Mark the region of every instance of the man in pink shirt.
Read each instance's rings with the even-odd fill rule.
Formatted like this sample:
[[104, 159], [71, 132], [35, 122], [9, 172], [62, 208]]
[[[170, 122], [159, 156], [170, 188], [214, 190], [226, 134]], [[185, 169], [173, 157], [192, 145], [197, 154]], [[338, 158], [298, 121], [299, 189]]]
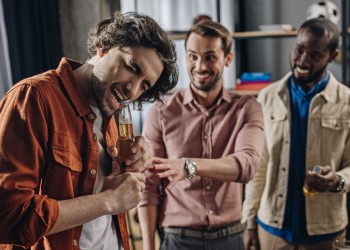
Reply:
[[223, 87], [222, 76], [224, 68], [230, 65], [233, 55], [231, 50], [232, 36], [228, 30], [218, 23], [211, 21], [202, 21], [193, 26], [187, 34], [185, 42], [187, 66], [191, 81], [190, 88], [178, 92], [150, 109], [144, 124], [143, 134], [153, 150], [154, 164], [146, 173], [147, 178], [145, 191], [138, 209], [142, 232], [144, 250], [155, 248], [154, 238], [157, 227], [160, 226], [161, 238], [161, 249], [243, 249], [242, 233], [244, 226], [240, 224], [242, 197], [242, 183], [246, 183], [253, 178], [259, 165], [259, 158], [263, 148], [263, 125], [261, 108], [253, 97], [240, 95], [229, 91]]

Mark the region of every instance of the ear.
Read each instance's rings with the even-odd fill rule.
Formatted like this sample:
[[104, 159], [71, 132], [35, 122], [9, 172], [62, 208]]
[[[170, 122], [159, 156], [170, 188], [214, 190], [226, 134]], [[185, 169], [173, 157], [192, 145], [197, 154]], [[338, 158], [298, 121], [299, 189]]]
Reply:
[[108, 49], [106, 49], [98, 48], [97, 51], [98, 56], [101, 58], [110, 50]]
[[228, 67], [231, 63], [233, 59], [233, 52], [231, 52], [225, 56], [225, 66]]
[[337, 48], [335, 51], [331, 53], [329, 60], [329, 63], [333, 61], [338, 55], [339, 54], [339, 50]]

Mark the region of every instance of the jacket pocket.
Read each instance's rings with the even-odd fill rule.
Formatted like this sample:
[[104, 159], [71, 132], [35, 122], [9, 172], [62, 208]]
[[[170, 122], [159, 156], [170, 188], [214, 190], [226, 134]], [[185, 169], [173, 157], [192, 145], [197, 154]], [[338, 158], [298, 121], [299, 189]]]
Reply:
[[42, 193], [47, 195], [51, 198], [58, 199], [67, 199], [75, 197], [77, 195], [80, 177], [83, 170], [83, 166], [82, 159], [79, 152], [80, 145], [74, 142], [70, 136], [61, 134], [54, 134], [51, 147], [51, 156], [48, 160], [45, 167], [45, 172], [42, 184]]
[[333, 130], [342, 130], [350, 128], [350, 119], [343, 119], [327, 118], [323, 118], [322, 121], [322, 128], [325, 128]]
[[322, 136], [321, 141], [323, 148], [325, 148], [333, 150], [333, 151], [337, 149], [342, 150], [344, 147], [349, 133], [350, 123], [350, 119], [334, 118], [322, 118], [321, 122]]
[[54, 132], [52, 143], [52, 152], [53, 160], [63, 166], [77, 172], [81, 172], [82, 170], [82, 159], [79, 150], [81, 149], [80, 148], [79, 144], [75, 142], [71, 136], [63, 134], [55, 133]]
[[52, 149], [53, 158], [55, 161], [63, 166], [68, 168], [74, 171], [81, 172], [82, 170], [82, 164], [81, 159], [78, 155], [74, 154], [74, 150], [71, 148], [54, 147]]

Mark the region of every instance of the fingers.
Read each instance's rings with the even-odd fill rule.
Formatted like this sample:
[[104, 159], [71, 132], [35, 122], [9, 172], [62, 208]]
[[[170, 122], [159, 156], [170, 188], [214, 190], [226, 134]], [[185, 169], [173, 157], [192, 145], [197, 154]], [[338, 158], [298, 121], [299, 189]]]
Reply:
[[110, 155], [113, 161], [116, 161], [118, 156], [118, 150], [116, 146], [109, 146], [108, 148], [107, 146], [107, 151], [109, 155]]
[[306, 179], [307, 185], [320, 192], [326, 192], [330, 190], [334, 187], [334, 183], [336, 182], [337, 177], [335, 173], [330, 166], [325, 166], [323, 167], [322, 168], [322, 172], [319, 174], [314, 174], [316, 173], [311, 174], [307, 173]]
[[152, 163], [153, 159], [150, 145], [146, 142], [144, 138], [140, 136], [137, 136], [131, 148], [132, 154], [125, 160], [125, 164], [127, 165], [126, 171], [129, 172], [145, 172], [147, 169]]

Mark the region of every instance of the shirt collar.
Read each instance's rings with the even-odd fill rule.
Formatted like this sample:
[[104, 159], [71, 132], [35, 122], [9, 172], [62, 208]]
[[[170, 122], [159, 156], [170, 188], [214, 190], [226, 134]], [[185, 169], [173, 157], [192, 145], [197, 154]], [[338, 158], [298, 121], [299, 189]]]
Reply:
[[[192, 92], [191, 88], [187, 88], [184, 92], [183, 103], [184, 105], [188, 104], [192, 102], [195, 102], [195, 99]], [[217, 102], [218, 104], [222, 101], [227, 101], [225, 102], [231, 103], [232, 101], [230, 97], [229, 91], [223, 87], [220, 94], [220, 97]]]
[[320, 80], [310, 89], [306, 92], [303, 90], [301, 86], [296, 84], [293, 77], [290, 78], [291, 87], [291, 91], [298, 96], [303, 97], [311, 97], [323, 90], [329, 81], [330, 77], [330, 73], [328, 72], [327, 71], [325, 77]]
[[63, 86], [66, 90], [68, 96], [79, 116], [84, 116], [92, 112], [92, 110], [88, 102], [75, 78], [73, 71], [83, 65], [82, 63], [66, 58], [62, 58], [60, 63], [56, 71], [57, 74], [60, 79]]

